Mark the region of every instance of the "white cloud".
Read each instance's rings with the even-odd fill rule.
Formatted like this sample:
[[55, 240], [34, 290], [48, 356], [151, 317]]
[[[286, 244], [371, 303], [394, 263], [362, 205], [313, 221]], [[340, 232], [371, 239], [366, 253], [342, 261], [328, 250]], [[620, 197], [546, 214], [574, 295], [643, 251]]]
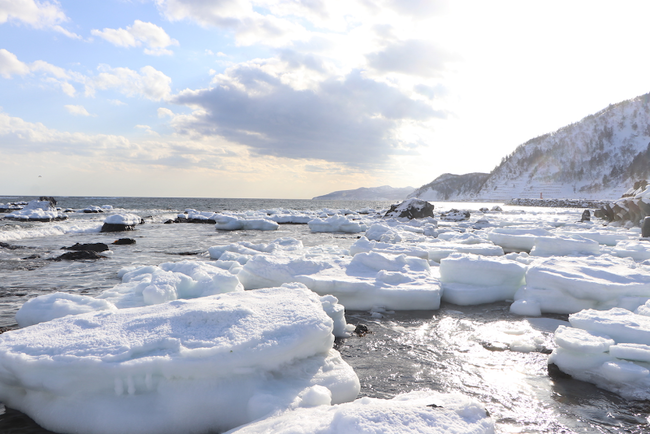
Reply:
[[113, 105], [119, 106], [123, 106], [127, 104], [119, 100], [115, 99], [109, 99], [108, 102]]
[[0, 49], [0, 75], [4, 78], [10, 78], [14, 75], [23, 75], [35, 73], [43, 73], [42, 80], [47, 83], [53, 83], [60, 87], [63, 92], [70, 96], [74, 96], [76, 92], [75, 88], [69, 83], [69, 80], [83, 81], [83, 77], [80, 74], [69, 72], [61, 68], [40, 60], [27, 64], [21, 61], [12, 53], [4, 49]]
[[310, 33], [300, 24], [286, 18], [269, 14], [265, 15], [258, 12], [254, 8], [260, 3], [243, 0], [224, 0], [216, 2], [208, 2], [201, 0], [155, 0], [160, 10], [170, 21], [190, 20], [207, 27], [213, 26], [233, 31], [238, 45], [252, 45], [257, 43], [276, 47], [286, 45], [295, 40], [307, 40]]
[[113, 44], [120, 47], [140, 47], [143, 43], [147, 46], [144, 50], [145, 54], [154, 55], [173, 54], [166, 48], [172, 45], [178, 45], [178, 41], [172, 38], [166, 33], [164, 29], [152, 23], [135, 20], [133, 25], [125, 28], [113, 29], [107, 28], [100, 30], [93, 29], [91, 33], [96, 36], [100, 37]]
[[60, 24], [68, 20], [64, 12], [62, 11], [58, 2], [39, 2], [32, 0], [0, 0], [0, 24], [8, 22], [19, 22], [38, 29], [44, 29], [49, 28], [72, 38], [79, 38], [79, 36], [61, 27]]
[[156, 101], [165, 99], [171, 94], [171, 79], [163, 73], [150, 66], [146, 66], [137, 71], [122, 67], [114, 68], [107, 65], [100, 65], [99, 69], [100, 73], [96, 76], [88, 79], [86, 83], [86, 95], [94, 95], [96, 89], [116, 89], [123, 94], [130, 97], [139, 96]]
[[10, 52], [5, 49], [0, 49], [0, 75], [5, 78], [11, 78], [12, 75], [24, 75], [30, 72], [30, 68], [24, 63], [19, 60], [14, 54]]
[[91, 116], [91, 114], [81, 105], [65, 105], [64, 107], [67, 109], [70, 114], [78, 116]]
[[157, 113], [158, 117], [161, 118], [168, 117], [172, 117], [175, 115], [174, 114], [170, 109], [164, 108], [160, 107], [162, 108], [158, 108]]

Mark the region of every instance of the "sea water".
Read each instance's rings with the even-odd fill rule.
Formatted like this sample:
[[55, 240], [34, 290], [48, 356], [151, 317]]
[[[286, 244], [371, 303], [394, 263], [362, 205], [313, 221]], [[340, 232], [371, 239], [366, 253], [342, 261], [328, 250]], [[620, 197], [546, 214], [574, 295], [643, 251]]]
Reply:
[[[539, 319], [529, 319], [509, 314], [509, 302], [463, 307], [443, 303], [437, 311], [375, 312], [347, 311], [348, 323], [368, 326], [369, 334], [337, 340], [336, 347], [357, 373], [361, 382], [361, 395], [388, 399], [399, 393], [422, 389], [461, 393], [483, 402], [502, 433], [649, 433], [648, 417], [650, 406], [647, 402], [631, 402], [589, 384], [548, 373], [547, 356], [554, 345], [552, 339], [554, 326], [565, 321], [567, 316], [547, 315]], [[311, 233], [306, 225], [281, 225], [277, 231], [247, 231], [217, 232], [212, 224], [163, 224], [188, 208], [204, 211], [237, 211], [276, 209], [312, 210], [333, 209], [386, 209], [391, 203], [385, 202], [175, 198], [58, 197], [58, 206], [76, 211], [92, 206], [110, 205], [118, 211], [137, 214], [146, 221], [136, 231], [123, 233], [99, 233], [105, 214], [70, 212], [65, 222], [35, 223], [0, 220], [0, 271], [0, 328], [16, 328], [15, 313], [28, 298], [56, 291], [94, 295], [121, 282], [116, 273], [123, 267], [134, 265], [155, 265], [187, 259], [210, 262], [207, 248], [244, 240], [256, 243], [267, 243], [279, 237], [291, 237], [301, 240], [305, 246], [336, 246], [347, 248], [357, 240], [357, 234]], [[63, 253], [62, 248], [78, 243], [108, 243], [111, 250], [106, 259], [74, 262], [48, 260]], [[21, 413], [11, 409], [0, 409], [0, 433], [48, 433]], [[525, 351], [513, 351], [511, 336], [534, 334], [536, 346]], [[496, 204], [465, 203], [461, 204], [439, 203], [435, 209], [462, 208], [476, 210]], [[109, 245], [121, 236], [136, 239], [136, 245]], [[0, 203], [34, 199], [29, 197], [0, 197]]]

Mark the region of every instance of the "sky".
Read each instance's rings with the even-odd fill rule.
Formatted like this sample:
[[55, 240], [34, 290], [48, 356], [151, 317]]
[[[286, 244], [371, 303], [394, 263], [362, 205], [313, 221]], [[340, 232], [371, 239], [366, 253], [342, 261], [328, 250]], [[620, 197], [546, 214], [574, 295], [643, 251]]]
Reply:
[[506, 156], [527, 140], [558, 129], [615, 103], [650, 92], [650, 59], [647, 54], [647, 18], [650, 14], [650, 1], [639, 1], [405, 0], [0, 0], [0, 195], [309, 198], [338, 190], [387, 185], [418, 188], [444, 173], [490, 172]]

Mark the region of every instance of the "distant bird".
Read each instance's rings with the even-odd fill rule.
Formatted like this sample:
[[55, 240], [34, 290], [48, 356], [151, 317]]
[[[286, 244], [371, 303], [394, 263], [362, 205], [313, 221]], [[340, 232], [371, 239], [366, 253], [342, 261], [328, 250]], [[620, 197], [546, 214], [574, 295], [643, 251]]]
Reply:
[[39, 176], [39, 178], [43, 176], [39, 175], [38, 178]]

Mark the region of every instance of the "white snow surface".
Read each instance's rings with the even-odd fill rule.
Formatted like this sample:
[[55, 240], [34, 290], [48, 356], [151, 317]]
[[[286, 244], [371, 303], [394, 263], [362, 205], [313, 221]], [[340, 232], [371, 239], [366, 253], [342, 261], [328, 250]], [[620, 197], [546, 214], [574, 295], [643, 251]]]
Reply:
[[549, 358], [549, 363], [554, 363], [559, 369], [577, 379], [593, 383], [602, 388], [618, 394], [628, 399], [650, 400], [650, 317], [621, 308], [613, 308], [607, 311], [585, 310], [569, 316], [570, 327], [560, 326], [555, 333], [555, 340], [557, 347]]
[[323, 309], [320, 297], [303, 287], [284, 287], [264, 290], [230, 293], [190, 300], [179, 300], [147, 307], [90, 313], [61, 318], [2, 334], [0, 338], [0, 400], [8, 406], [26, 413], [42, 426], [56, 432], [113, 433], [164, 433], [224, 431], [284, 409], [317, 404], [337, 404], [353, 400], [360, 390], [357, 376], [333, 348], [333, 322]]
[[328, 406], [323, 405], [293, 410], [230, 431], [226, 434], [259, 434], [263, 433], [286, 434], [340, 434], [344, 433], [437, 434], [490, 434], [495, 432], [494, 424], [480, 404], [461, 395], [443, 394], [427, 391], [416, 391], [396, 396], [389, 400], [385, 400], [365, 397], [350, 403]]
[[20, 220], [47, 220], [64, 219], [68, 217], [65, 214], [52, 207], [49, 201], [45, 201], [31, 200], [24, 208], [12, 212], [6, 215], [5, 217]]
[[117, 224], [131, 226], [140, 224], [142, 218], [137, 215], [133, 214], [114, 214], [107, 217], [104, 221], [104, 223], [113, 224]]
[[367, 226], [361, 222], [353, 221], [342, 215], [338, 215], [323, 219], [321, 218], [316, 218], [308, 222], [308, 226], [312, 232], [334, 232], [357, 233], [366, 231]]
[[213, 219], [217, 222], [215, 226], [217, 230], [231, 231], [238, 230], [251, 230], [270, 231], [277, 230], [279, 226], [277, 222], [263, 218], [256, 219], [242, 218], [234, 216], [222, 215], [215, 215]]
[[378, 307], [396, 310], [438, 309], [440, 301], [441, 290], [439, 281], [431, 276], [429, 263], [422, 258], [374, 252], [356, 254], [353, 258], [339, 255], [306, 255], [302, 257], [275, 255], [256, 255], [243, 266], [238, 276], [246, 289], [251, 289], [278, 286], [284, 283], [299, 282], [321, 295], [334, 295], [346, 309], [367, 310]]
[[442, 283], [443, 292], [442, 300], [459, 305], [473, 305], [513, 299], [515, 293], [525, 282], [526, 267], [518, 262], [501, 257], [486, 257], [469, 254], [455, 253], [440, 261], [440, 279]]
[[543, 312], [568, 314], [577, 312], [583, 309], [609, 309], [613, 307], [622, 307], [633, 310], [650, 298], [650, 273], [648, 269], [628, 258], [620, 258], [609, 255], [583, 257], [552, 257], [545, 259], [538, 259], [531, 263], [526, 273], [526, 285], [519, 289], [515, 295], [516, 302], [513, 311], [518, 314], [517, 309], [525, 300], [525, 304], [536, 306]]
[[187, 261], [163, 263], [158, 266], [147, 266], [131, 267], [120, 270], [119, 275], [122, 279], [122, 283], [102, 292], [97, 298], [111, 302], [118, 308], [139, 307], [147, 305], [157, 304], [178, 299], [189, 299], [229, 292], [243, 292], [243, 287], [236, 276], [210, 263], [209, 262]]
[[16, 314], [16, 321], [20, 327], [25, 327], [58, 318], [70, 315], [74, 315], [103, 310], [115, 310], [117, 309], [113, 303], [91, 297], [81, 295], [57, 292], [43, 295], [30, 299], [20, 308]]

